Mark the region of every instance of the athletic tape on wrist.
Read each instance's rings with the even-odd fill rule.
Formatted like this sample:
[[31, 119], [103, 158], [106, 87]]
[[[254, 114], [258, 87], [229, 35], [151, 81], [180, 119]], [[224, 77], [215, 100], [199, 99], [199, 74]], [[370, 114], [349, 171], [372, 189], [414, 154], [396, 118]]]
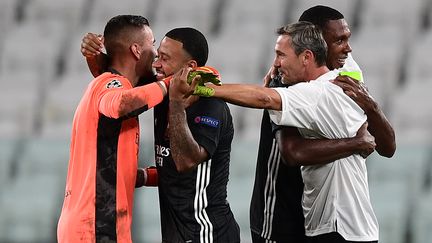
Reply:
[[199, 85], [195, 87], [193, 94], [196, 95], [203, 97], [212, 97], [216, 91], [212, 88], [204, 86], [199, 86]]

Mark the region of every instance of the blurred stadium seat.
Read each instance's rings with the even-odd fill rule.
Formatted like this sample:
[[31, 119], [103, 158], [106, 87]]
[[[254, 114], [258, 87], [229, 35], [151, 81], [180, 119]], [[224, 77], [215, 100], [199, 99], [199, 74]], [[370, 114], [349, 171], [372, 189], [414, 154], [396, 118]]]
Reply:
[[425, 55], [425, 51], [432, 46], [432, 31], [428, 31], [419, 36], [417, 41], [415, 43], [411, 48], [411, 55], [407, 58], [406, 71], [407, 78], [412, 82], [431, 82], [430, 69], [432, 66], [432, 59], [427, 55]]
[[99, 34], [103, 32], [103, 28], [108, 20], [112, 17], [122, 14], [129, 14], [146, 15], [148, 10], [148, 6], [149, 6], [152, 0], [129, 0], [125, 1], [107, 0], [93, 0], [92, 5], [88, 6], [92, 8], [88, 10], [89, 18], [89, 25], [97, 24], [103, 27], [99, 30]]
[[[16, 6], [16, 1], [14, 0], [2, 0], [4, 1], [0, 1], [0, 30], [2, 34], [2, 35], [6, 35], [10, 29], [14, 27], [15, 23], [16, 11], [14, 11]], [[4, 48], [3, 45], [4, 37], [3, 37], [1, 38], [0, 39], [0, 55], [1, 55]]]
[[159, 0], [158, 3], [154, 20], [150, 22], [151, 26], [157, 31], [162, 31], [163, 33], [158, 34], [165, 34], [169, 30], [173, 28], [182, 27], [193, 27], [203, 32], [206, 36], [210, 31], [213, 16], [213, 12], [212, 10], [216, 2], [217, 1], [212, 1], [190, 0], [183, 2], [179, 2], [176, 4], [169, 0]]
[[60, 182], [61, 175], [57, 174], [43, 175], [33, 174], [20, 177], [11, 183], [2, 193], [0, 213], [1, 213], [0, 222], [0, 242], [55, 242], [56, 237], [56, 233], [55, 229], [62, 203], [61, 199], [62, 197], [64, 188], [60, 189], [62, 186]]
[[426, 101], [432, 87], [432, 81], [429, 77], [425, 79], [408, 82], [405, 88], [395, 93], [391, 109], [389, 112], [389, 116], [399, 134], [397, 137], [398, 139], [398, 143], [403, 145], [412, 144], [419, 146], [423, 146], [431, 143], [432, 127], [429, 125], [432, 124], [432, 111], [430, 108], [430, 103]]
[[[80, 73], [76, 71], [75, 75], [71, 74], [62, 78], [58, 83], [51, 85], [47, 93], [46, 100], [46, 104], [42, 112], [43, 126], [42, 131], [42, 135], [46, 137], [56, 137], [69, 140], [70, 138], [72, 121], [76, 109], [82, 96], [83, 95], [88, 84], [93, 78], [89, 72], [85, 71]], [[81, 61], [86, 62], [83, 59]]]
[[0, 136], [3, 138], [9, 138], [13, 139], [18, 137], [31, 135], [34, 131], [35, 127], [36, 112], [38, 111], [38, 107], [41, 96], [39, 92], [43, 86], [37, 76], [27, 72], [19, 71], [5, 73], [0, 76], [0, 83], [2, 87], [0, 90], [0, 110], [1, 114], [0, 121]]
[[353, 56], [362, 69], [366, 85], [368, 87], [369, 91], [385, 111], [387, 110], [390, 102], [395, 91], [398, 87], [400, 76], [401, 61], [403, 57], [403, 44], [401, 40], [402, 32], [397, 27], [392, 27], [378, 28], [362, 28], [359, 33], [353, 33], [352, 42]]
[[427, 191], [419, 197], [419, 199], [415, 205], [415, 210], [412, 217], [413, 218], [411, 227], [412, 229], [412, 242], [424, 243], [429, 242], [432, 238], [432, 206], [431, 208], [432, 202], [432, 191]]
[[365, 28], [388, 27], [398, 27], [406, 34], [402, 36], [402, 40], [409, 40], [413, 38], [419, 29], [420, 25], [420, 13], [427, 0], [422, 0], [400, 1], [396, 5], [394, 1], [388, 0], [382, 0], [378, 1], [370, 0], [365, 0], [361, 22]]

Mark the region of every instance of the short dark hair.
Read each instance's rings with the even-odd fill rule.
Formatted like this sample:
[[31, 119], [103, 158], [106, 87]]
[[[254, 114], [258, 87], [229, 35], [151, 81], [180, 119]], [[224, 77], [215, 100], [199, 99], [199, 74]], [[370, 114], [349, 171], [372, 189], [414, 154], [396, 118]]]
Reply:
[[310, 22], [300, 21], [295, 23], [287, 25], [282, 27], [277, 30], [277, 34], [282, 35], [288, 35], [291, 39], [291, 46], [293, 47], [294, 51], [297, 56], [301, 54], [304, 50], [310, 50], [314, 55], [316, 64], [322, 66], [326, 64], [327, 45], [322, 35], [322, 31], [315, 25]]
[[134, 36], [132, 31], [140, 30], [145, 26], [149, 26], [149, 22], [145, 17], [136, 15], [119, 15], [110, 19], [106, 25], [104, 31], [104, 42], [108, 55], [109, 55], [116, 51], [119, 47], [133, 41], [144, 41], [142, 40], [135, 40], [135, 36]]
[[204, 35], [199, 31], [193, 28], [187, 27], [181, 28], [176, 28], [169, 31], [165, 36], [180, 42], [183, 44], [183, 49], [197, 62], [198, 66], [203, 66], [207, 63], [209, 49], [208, 48], [208, 44], [206, 39]]
[[342, 13], [341, 13], [337, 10], [327, 6], [319, 5], [314, 6], [308, 9], [303, 12], [299, 19], [299, 21], [307, 21], [312, 23], [322, 29], [324, 29], [327, 22], [331, 20], [335, 20], [344, 19], [344, 17]]

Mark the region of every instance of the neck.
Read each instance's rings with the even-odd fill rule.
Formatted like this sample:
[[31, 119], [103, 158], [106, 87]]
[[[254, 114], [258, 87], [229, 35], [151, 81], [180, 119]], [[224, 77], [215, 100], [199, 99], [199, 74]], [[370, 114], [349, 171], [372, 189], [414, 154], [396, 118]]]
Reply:
[[322, 75], [330, 71], [327, 66], [323, 65], [324, 66], [316, 67], [312, 68], [307, 74], [307, 76], [306, 80], [315, 80]]
[[127, 78], [130, 82], [133, 87], [135, 87], [136, 86], [138, 81], [138, 77], [135, 70], [135, 66], [136, 62], [132, 62], [127, 60], [123, 60], [118, 58], [112, 58], [116, 61], [112, 61], [112, 63], [111, 67], [120, 73], [122, 76]]

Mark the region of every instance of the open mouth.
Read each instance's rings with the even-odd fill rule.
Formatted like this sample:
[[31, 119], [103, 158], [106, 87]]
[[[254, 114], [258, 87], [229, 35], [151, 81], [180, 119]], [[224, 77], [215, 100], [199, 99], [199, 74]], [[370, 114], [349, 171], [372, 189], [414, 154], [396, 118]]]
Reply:
[[346, 58], [345, 56], [345, 58], [341, 58], [337, 59], [337, 61], [340, 65], [341, 67], [345, 64]]
[[158, 72], [157, 70], [156, 75], [157, 80], [161, 80], [165, 78], [165, 74], [161, 72]]

